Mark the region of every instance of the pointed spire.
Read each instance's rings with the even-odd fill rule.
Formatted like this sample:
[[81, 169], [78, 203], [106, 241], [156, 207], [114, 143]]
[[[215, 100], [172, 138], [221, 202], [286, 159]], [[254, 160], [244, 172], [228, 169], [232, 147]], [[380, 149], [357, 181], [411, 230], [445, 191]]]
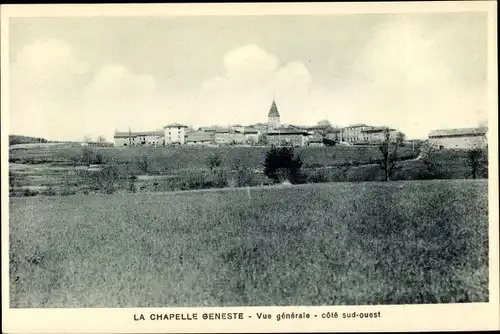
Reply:
[[269, 112], [268, 117], [280, 117], [276, 104], [274, 98], [273, 99], [272, 104]]

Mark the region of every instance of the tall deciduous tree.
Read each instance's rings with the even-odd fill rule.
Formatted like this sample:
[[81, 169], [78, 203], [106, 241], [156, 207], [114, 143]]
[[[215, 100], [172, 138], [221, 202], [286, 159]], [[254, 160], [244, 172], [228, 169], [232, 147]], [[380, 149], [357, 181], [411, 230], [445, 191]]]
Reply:
[[377, 161], [380, 167], [384, 172], [384, 181], [389, 181], [396, 167], [397, 163], [397, 152], [398, 144], [391, 143], [390, 136], [390, 132], [385, 130], [385, 137], [383, 141], [379, 145], [379, 149], [382, 154], [382, 158]]
[[467, 152], [468, 164], [470, 168], [470, 176], [474, 179], [483, 176], [487, 176], [488, 170], [488, 161], [487, 148], [482, 148], [479, 147], [471, 149]]
[[406, 140], [406, 136], [405, 134], [401, 132], [397, 132], [396, 137], [396, 141], [399, 146], [403, 146], [404, 144], [405, 138]]

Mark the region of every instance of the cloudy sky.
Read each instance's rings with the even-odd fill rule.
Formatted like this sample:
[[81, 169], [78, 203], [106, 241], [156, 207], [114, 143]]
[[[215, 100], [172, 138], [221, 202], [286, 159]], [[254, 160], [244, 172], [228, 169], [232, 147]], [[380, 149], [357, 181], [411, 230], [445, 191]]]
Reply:
[[405, 132], [409, 138], [425, 138], [430, 129], [479, 125], [486, 121], [487, 19], [485, 12], [423, 14], [364, 14], [325, 16], [151, 17], [53, 18], [11, 18], [9, 29], [10, 65], [10, 133], [45, 137], [51, 139], [79, 140], [86, 136], [104, 135], [110, 141], [114, 131], [157, 129], [171, 122], [180, 122], [195, 126], [205, 125], [265, 122], [274, 95], [284, 124], [315, 124], [324, 118], [336, 125], [359, 123], [393, 126]]

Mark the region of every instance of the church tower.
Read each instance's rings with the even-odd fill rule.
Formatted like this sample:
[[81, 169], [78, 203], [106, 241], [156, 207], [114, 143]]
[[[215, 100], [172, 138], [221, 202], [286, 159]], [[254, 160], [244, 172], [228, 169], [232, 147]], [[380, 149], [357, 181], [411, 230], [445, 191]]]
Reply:
[[273, 98], [272, 104], [270, 110], [268, 114], [268, 128], [271, 129], [275, 129], [279, 127], [280, 125], [280, 116], [275, 102]]

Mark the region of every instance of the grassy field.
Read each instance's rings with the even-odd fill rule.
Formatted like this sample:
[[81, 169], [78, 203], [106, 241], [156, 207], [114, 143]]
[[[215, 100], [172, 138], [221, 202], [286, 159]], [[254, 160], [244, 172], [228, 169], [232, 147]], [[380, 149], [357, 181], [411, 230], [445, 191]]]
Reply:
[[92, 195], [10, 198], [10, 285], [11, 307], [141, 307], [271, 305], [334, 305], [481, 302], [488, 301], [488, 255], [487, 182], [467, 180], [436, 180], [381, 183], [340, 183], [168, 193]]
[[[137, 165], [144, 157], [148, 159], [150, 174], [165, 174], [176, 170], [194, 168], [206, 168], [206, 160], [209, 155], [216, 154], [220, 156], [224, 167], [231, 168], [236, 163], [241, 163], [251, 168], [262, 168], [262, 164], [269, 147], [183, 147], [179, 148], [161, 147], [113, 147], [109, 148], [93, 148], [93, 150], [101, 155], [104, 163], [111, 163], [121, 165], [128, 165], [131, 172], [139, 173], [143, 172]], [[380, 158], [380, 153], [378, 147], [336, 146], [332, 147], [311, 147], [297, 148], [296, 152], [301, 156], [305, 166], [322, 166], [326, 164], [339, 164], [343, 163], [364, 164]], [[16, 163], [50, 163], [69, 164], [82, 155], [84, 148], [79, 146], [49, 146], [45, 148], [14, 148], [9, 151], [9, 162]], [[416, 155], [410, 146], [400, 148], [400, 155], [403, 159], [412, 157]]]
[[[155, 192], [240, 186], [254, 186], [273, 183], [263, 172], [263, 164], [268, 147], [213, 147], [209, 148], [189, 147], [135, 147], [131, 148], [103, 147], [84, 148], [80, 146], [66, 145], [48, 145], [35, 148], [14, 146], [9, 151], [9, 182], [10, 196], [17, 197], [43, 195], [69, 195], [77, 193], [90, 194], [94, 193], [127, 192]], [[301, 182], [310, 183], [380, 181], [384, 179], [384, 172], [376, 162], [381, 156], [378, 147], [337, 146], [333, 147], [307, 147], [295, 149], [295, 153], [300, 156], [303, 162], [301, 173], [303, 177]], [[446, 150], [434, 152], [432, 162], [432, 168], [424, 163], [424, 159], [415, 159], [420, 150], [407, 146], [399, 148], [399, 160], [390, 180], [458, 179], [471, 178], [471, 169], [466, 150]], [[216, 173], [211, 170], [207, 162], [209, 157], [217, 154], [221, 162]], [[487, 178], [487, 169], [482, 169], [477, 178]], [[93, 170], [89, 170], [88, 164], [91, 160]]]

